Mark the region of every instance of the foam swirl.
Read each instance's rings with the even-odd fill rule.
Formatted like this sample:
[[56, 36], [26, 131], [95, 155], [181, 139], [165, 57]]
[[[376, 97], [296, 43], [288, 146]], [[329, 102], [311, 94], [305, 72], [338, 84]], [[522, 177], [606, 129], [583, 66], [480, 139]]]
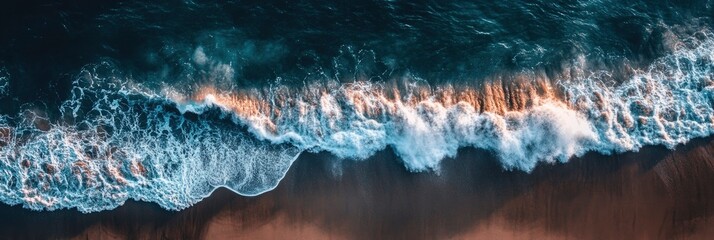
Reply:
[[155, 202], [167, 209], [182, 209], [199, 201], [210, 194], [215, 188], [223, 186], [243, 195], [256, 195], [272, 189], [284, 175], [299, 151], [292, 146], [274, 145], [258, 141], [236, 128], [207, 120], [201, 116], [188, 117], [170, 109], [170, 105], [160, 100], [119, 92], [109, 84], [112, 80], [100, 79], [86, 70], [73, 89], [73, 97], [62, 106], [61, 111], [65, 122], [53, 124], [40, 109], [26, 110], [14, 117], [0, 116], [0, 199], [7, 204], [21, 204], [27, 208], [52, 210], [73, 207], [83, 212], [91, 212], [115, 208], [128, 199]]

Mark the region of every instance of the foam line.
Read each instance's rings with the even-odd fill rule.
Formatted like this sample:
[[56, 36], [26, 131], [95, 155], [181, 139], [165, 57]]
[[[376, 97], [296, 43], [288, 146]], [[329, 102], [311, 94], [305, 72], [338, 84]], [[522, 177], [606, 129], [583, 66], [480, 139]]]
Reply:
[[[671, 148], [695, 138], [712, 135], [714, 129], [714, 43], [709, 33], [703, 39], [695, 44], [682, 46], [644, 68], [633, 68], [626, 79], [615, 79], [613, 73], [606, 71], [587, 72], [578, 64], [556, 77], [533, 72], [519, 74], [510, 81], [491, 81], [471, 86], [426, 86], [408, 78], [403, 85], [369, 81], [339, 82], [312, 82], [300, 87], [275, 85], [261, 89], [227, 90], [207, 85], [195, 91], [187, 91], [178, 86], [155, 89], [134, 83], [120, 75], [108, 76], [96, 74], [105, 63], [86, 68], [74, 83], [70, 98], [60, 106], [60, 119], [50, 119], [39, 109], [26, 109], [14, 115], [0, 115], [0, 200], [8, 204], [20, 204], [35, 211], [74, 208], [86, 213], [115, 208], [128, 199], [155, 202], [167, 209], [183, 209], [203, 199], [218, 187], [226, 187], [241, 195], [254, 196], [275, 188], [300, 153], [304, 151], [326, 151], [338, 157], [358, 160], [367, 158], [386, 147], [392, 147], [409, 170], [416, 171], [437, 170], [442, 159], [455, 156], [460, 147], [474, 147], [493, 151], [506, 169], [530, 171], [540, 162], [562, 162], [590, 151], [608, 154], [626, 151], [636, 151], [646, 145], [663, 145]], [[204, 55], [200, 60], [207, 65], [216, 65]], [[0, 77], [0, 87], [12, 79]]]

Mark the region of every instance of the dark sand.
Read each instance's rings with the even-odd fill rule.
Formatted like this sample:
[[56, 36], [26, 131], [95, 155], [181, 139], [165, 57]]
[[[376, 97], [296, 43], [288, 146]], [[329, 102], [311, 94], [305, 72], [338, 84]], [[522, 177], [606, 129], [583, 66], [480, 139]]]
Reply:
[[489, 153], [473, 149], [462, 150], [458, 159], [444, 160], [440, 173], [408, 173], [391, 151], [385, 151], [366, 161], [335, 161], [327, 154], [303, 154], [276, 190], [257, 197], [242, 197], [224, 189], [216, 191], [211, 197], [188, 209], [178, 212], [165, 211], [154, 204], [132, 201], [115, 210], [91, 214], [81, 214], [74, 210], [47, 212], [33, 212], [17, 206], [0, 206], [0, 239], [34, 239], [61, 238], [92, 239], [347, 239], [506, 239], [665, 239], [680, 238], [705, 239], [714, 237], [714, 221], [710, 218], [714, 208], [714, 138], [696, 140], [672, 152], [661, 147], [648, 147], [639, 152], [608, 156], [589, 154], [565, 164], [543, 164], [532, 173], [504, 171]]

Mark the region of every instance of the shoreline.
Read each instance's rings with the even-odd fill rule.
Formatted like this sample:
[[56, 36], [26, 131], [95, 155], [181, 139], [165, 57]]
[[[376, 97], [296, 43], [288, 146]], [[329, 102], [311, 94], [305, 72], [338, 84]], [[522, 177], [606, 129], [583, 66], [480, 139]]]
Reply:
[[491, 153], [473, 148], [461, 149], [456, 159], [445, 159], [438, 173], [409, 173], [392, 151], [387, 149], [364, 161], [336, 160], [327, 153], [306, 153], [299, 156], [277, 188], [258, 196], [247, 197], [238, 195], [225, 188], [217, 189], [207, 198], [193, 206], [177, 212], [161, 209], [157, 204], [130, 200], [117, 209], [84, 215], [75, 209], [46, 212], [31, 211], [18, 206], [0, 205], [0, 214], [13, 217], [0, 223], [0, 239], [30, 238], [119, 239], [187, 238], [194, 239], [238, 238], [255, 239], [290, 237], [317, 239], [351, 239], [370, 238], [393, 239], [470, 238], [478, 237], [501, 238], [578, 238], [593, 239], [703, 237], [714, 224], [709, 221], [714, 203], [714, 137], [694, 139], [672, 151], [660, 146], [646, 147], [638, 151], [607, 156], [596, 153], [589, 153], [566, 163], [540, 164], [530, 173], [503, 170]]

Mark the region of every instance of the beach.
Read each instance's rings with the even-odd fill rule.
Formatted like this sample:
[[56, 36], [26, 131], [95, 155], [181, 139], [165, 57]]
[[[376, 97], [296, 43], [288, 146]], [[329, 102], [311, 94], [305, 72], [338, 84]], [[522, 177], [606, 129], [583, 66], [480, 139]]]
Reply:
[[638, 152], [606, 156], [592, 153], [565, 163], [541, 164], [531, 173], [503, 170], [490, 153], [475, 149], [462, 149], [456, 159], [445, 160], [438, 172], [420, 173], [407, 172], [392, 152], [384, 151], [365, 161], [336, 160], [328, 154], [303, 153], [276, 189], [255, 197], [243, 197], [224, 189], [217, 190], [208, 198], [182, 211], [167, 211], [152, 203], [130, 201], [117, 209], [84, 215], [73, 209], [48, 212], [29, 211], [18, 206], [1, 206], [0, 211], [6, 217], [0, 225], [0, 239], [37, 239], [60, 238], [83, 239], [405, 239], [472, 239], [487, 238], [510, 239], [702, 239], [711, 233], [711, 207], [714, 202], [714, 166], [711, 157], [714, 146], [713, 138], [695, 140], [672, 151], [662, 147], [647, 147]]

